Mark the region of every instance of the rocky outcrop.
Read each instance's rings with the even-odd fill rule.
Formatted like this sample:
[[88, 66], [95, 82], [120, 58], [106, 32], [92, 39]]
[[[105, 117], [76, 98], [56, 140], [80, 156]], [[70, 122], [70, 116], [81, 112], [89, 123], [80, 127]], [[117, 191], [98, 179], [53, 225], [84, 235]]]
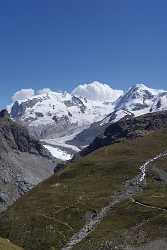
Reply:
[[144, 136], [146, 134], [159, 129], [166, 128], [167, 128], [167, 111], [162, 111], [160, 112], [150, 113], [137, 117], [133, 117], [128, 116], [123, 118], [119, 121], [115, 123], [112, 124], [106, 128], [104, 133], [95, 138], [93, 142], [87, 147], [80, 152], [81, 157], [82, 156], [86, 155], [99, 148], [105, 146], [120, 142], [124, 139], [132, 139], [138, 137]]
[[54, 169], [56, 165], [56, 160], [52, 158], [50, 154], [41, 144], [41, 143], [30, 136], [26, 128], [23, 127], [10, 119], [7, 110], [0, 111], [0, 177], [0, 211], [4, 209], [9, 205], [10, 205], [18, 198], [23, 194], [28, 191], [34, 186], [44, 179], [48, 177], [52, 174]]

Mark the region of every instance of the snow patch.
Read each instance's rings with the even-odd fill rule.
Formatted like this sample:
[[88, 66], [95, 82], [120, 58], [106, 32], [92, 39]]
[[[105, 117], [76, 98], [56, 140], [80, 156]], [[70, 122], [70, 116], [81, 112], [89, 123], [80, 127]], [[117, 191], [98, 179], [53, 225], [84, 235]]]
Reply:
[[49, 145], [43, 145], [55, 158], [65, 161], [70, 160], [72, 158], [72, 154], [66, 153], [65, 151], [58, 149], [60, 148], [53, 147]]

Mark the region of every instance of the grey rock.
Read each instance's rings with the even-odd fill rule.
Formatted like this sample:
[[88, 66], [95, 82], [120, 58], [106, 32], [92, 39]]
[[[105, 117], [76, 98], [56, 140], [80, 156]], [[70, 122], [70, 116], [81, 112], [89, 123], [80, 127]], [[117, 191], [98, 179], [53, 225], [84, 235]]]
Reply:
[[4, 210], [8, 206], [12, 204], [12, 203], [26, 192], [43, 180], [53, 174], [54, 170], [56, 166], [57, 162], [51, 155], [42, 145], [39, 141], [30, 136], [26, 128], [21, 125], [14, 122], [9, 118], [8, 112], [4, 110], [0, 112], [0, 211]]

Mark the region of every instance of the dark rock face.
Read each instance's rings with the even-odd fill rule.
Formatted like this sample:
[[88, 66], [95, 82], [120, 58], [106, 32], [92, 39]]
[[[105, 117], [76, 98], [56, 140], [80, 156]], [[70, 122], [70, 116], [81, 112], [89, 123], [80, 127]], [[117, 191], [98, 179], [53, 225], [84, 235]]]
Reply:
[[64, 101], [64, 104], [68, 107], [75, 106], [79, 106], [82, 113], [83, 112], [84, 114], [86, 107], [82, 101], [77, 97], [76, 96], [72, 96], [72, 100], [70, 101]]
[[105, 146], [115, 143], [117, 143], [124, 139], [131, 139], [142, 136], [153, 131], [164, 128], [167, 128], [167, 111], [163, 111], [159, 112], [146, 114], [138, 117], [130, 117], [130, 116], [122, 118], [121, 120], [117, 122], [112, 124], [105, 129], [104, 133], [95, 138], [93, 142], [87, 147], [80, 152], [81, 157], [82, 156], [86, 155], [99, 148]]
[[0, 118], [4, 118], [9, 119], [10, 117], [9, 112], [8, 114], [7, 110], [2, 110], [0, 113]]
[[16, 123], [11, 120], [6, 110], [0, 111], [0, 211], [4, 209], [9, 205], [10, 205], [18, 198], [23, 194], [29, 190], [35, 185], [52, 174], [56, 165], [55, 161], [50, 154], [40, 143], [40, 142], [31, 137], [28, 132], [27, 129]]
[[27, 108], [31, 108], [37, 103], [41, 101], [40, 99], [36, 98], [34, 98], [34, 99], [26, 101], [20, 104], [19, 103], [18, 101], [15, 102], [12, 107], [11, 112], [11, 117], [17, 120], [18, 119], [23, 116]]
[[40, 143], [40, 142], [36, 140], [29, 135], [28, 130], [24, 127], [14, 122], [13, 123], [10, 119], [6, 120], [5, 118], [7, 117], [1, 117], [1, 112], [0, 115], [1, 118], [0, 123], [0, 130], [1, 142], [0, 149], [3, 143], [6, 147], [6, 149], [11, 148], [18, 151], [36, 154], [38, 155], [38, 154], [44, 157], [50, 157], [50, 155], [43, 147]]
[[66, 166], [66, 164], [64, 163], [58, 163], [54, 170], [54, 174], [55, 174], [61, 170], [63, 170]]

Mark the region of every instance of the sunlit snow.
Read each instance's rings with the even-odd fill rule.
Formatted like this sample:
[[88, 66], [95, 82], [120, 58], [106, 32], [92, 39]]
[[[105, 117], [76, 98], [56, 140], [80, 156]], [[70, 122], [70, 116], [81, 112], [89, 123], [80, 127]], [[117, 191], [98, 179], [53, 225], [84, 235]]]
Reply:
[[69, 160], [72, 158], [72, 155], [68, 153], [66, 153], [66, 152], [59, 149], [60, 148], [53, 147], [49, 145], [42, 145], [47, 149], [48, 149], [49, 152], [56, 158], [64, 161]]

